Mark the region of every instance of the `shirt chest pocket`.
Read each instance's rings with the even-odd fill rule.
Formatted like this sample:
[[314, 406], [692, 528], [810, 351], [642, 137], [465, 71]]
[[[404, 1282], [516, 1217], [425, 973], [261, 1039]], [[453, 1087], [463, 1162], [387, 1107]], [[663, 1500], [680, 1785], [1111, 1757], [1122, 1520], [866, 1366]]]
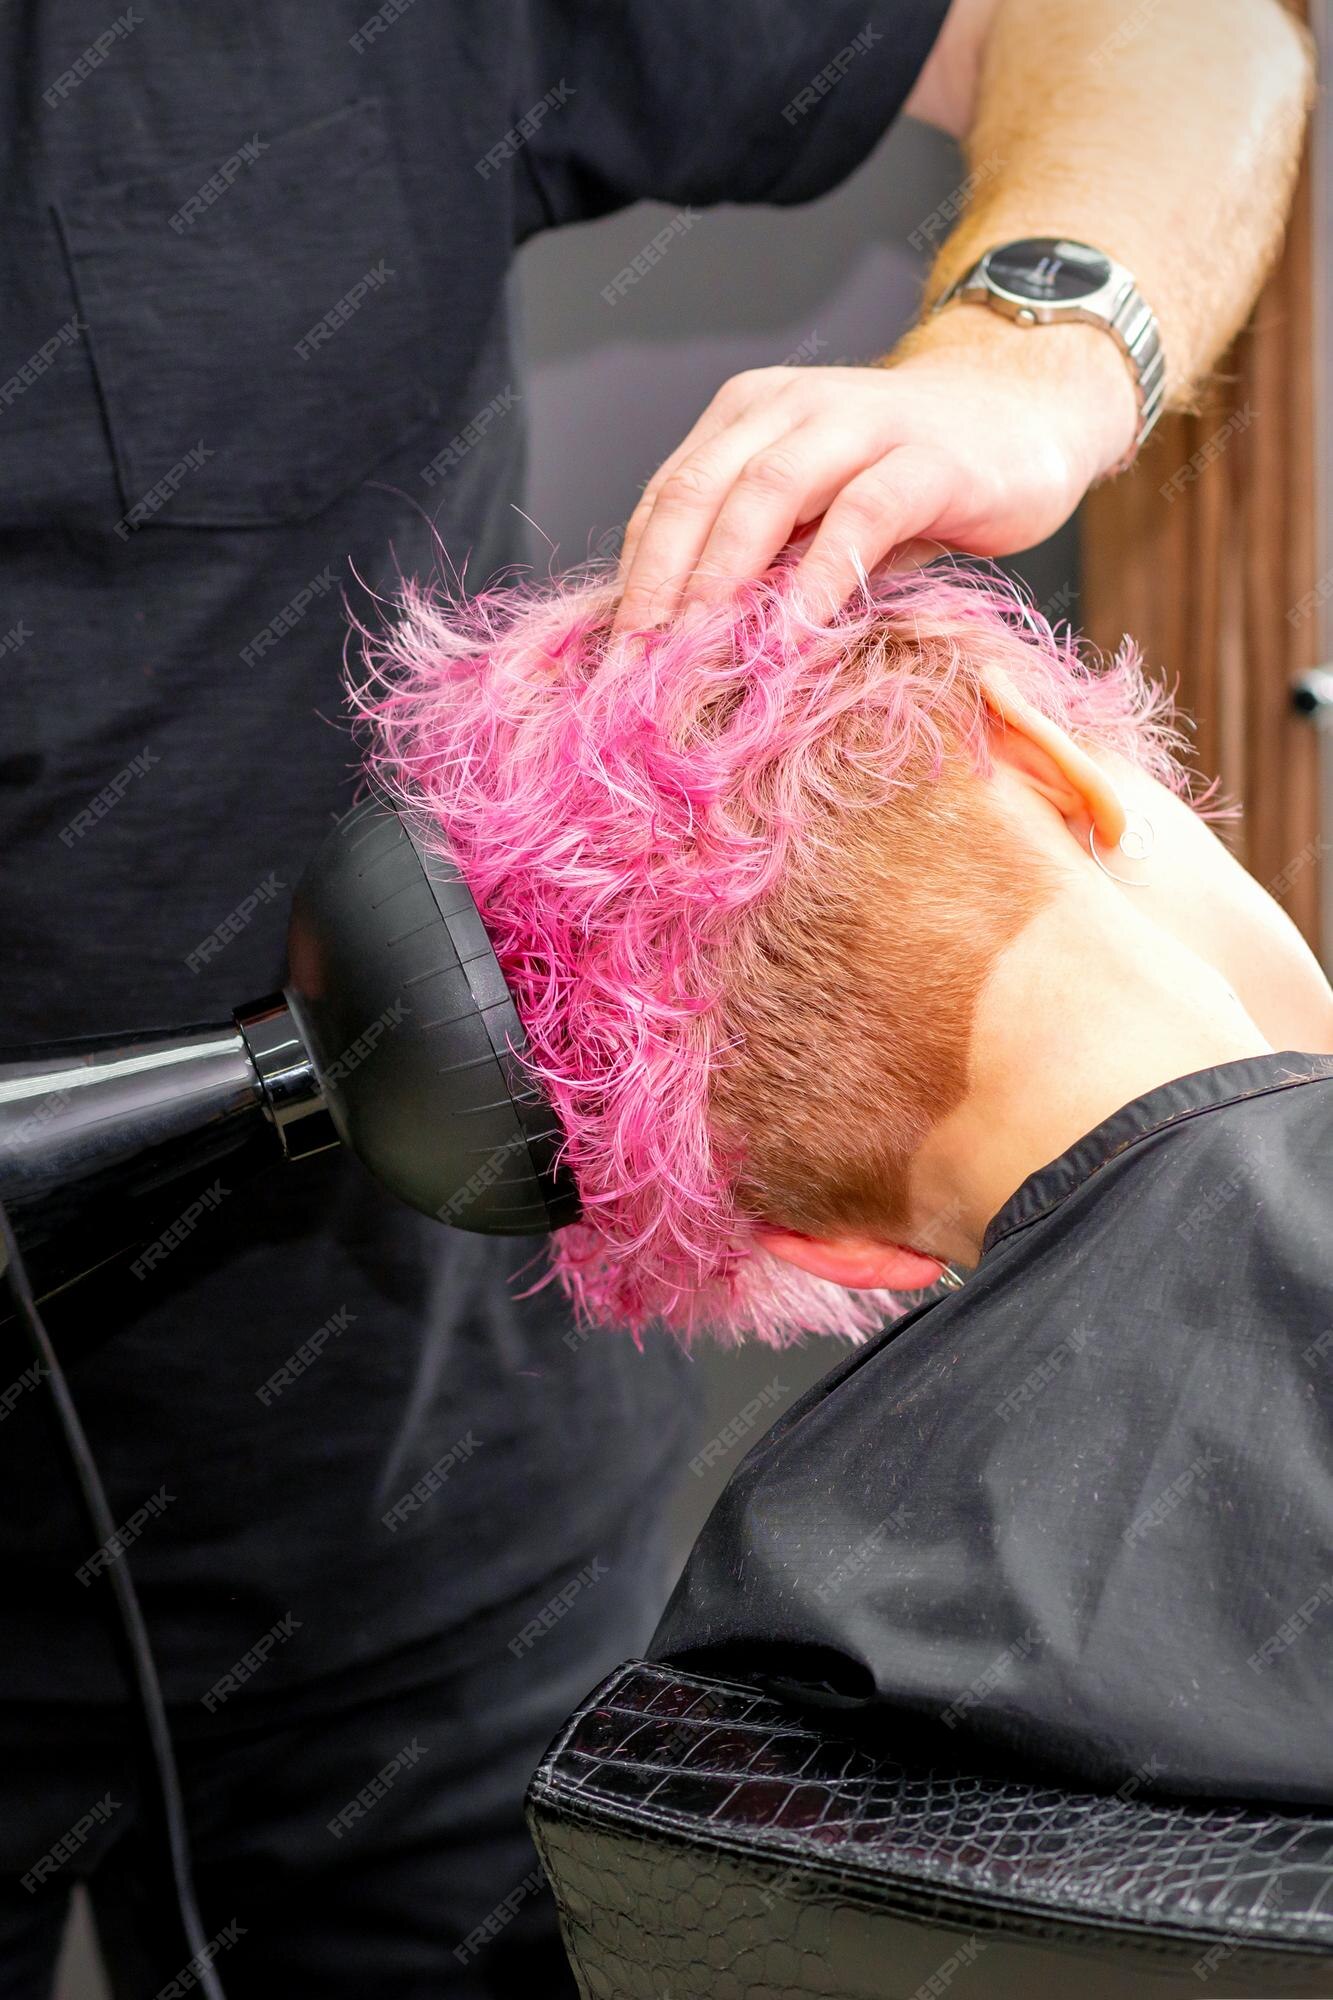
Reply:
[[438, 412], [427, 372], [427, 325], [412, 227], [377, 100], [364, 100], [282, 135], [245, 134], [231, 154], [113, 184], [76, 189], [56, 205], [125, 508], [116, 530], [124, 538], [139, 528], [265, 525], [309, 518], [350, 488]]

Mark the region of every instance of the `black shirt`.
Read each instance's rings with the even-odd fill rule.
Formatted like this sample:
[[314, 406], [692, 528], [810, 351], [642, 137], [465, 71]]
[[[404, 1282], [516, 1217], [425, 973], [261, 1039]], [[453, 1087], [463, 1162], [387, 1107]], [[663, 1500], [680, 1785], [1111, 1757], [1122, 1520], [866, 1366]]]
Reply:
[[1023, 1184], [989, 1225], [979, 1266], [961, 1291], [921, 1309], [838, 1366], [749, 1454], [709, 1519], [653, 1644], [656, 1656], [759, 1679], [853, 1709], [896, 1742], [959, 1760], [992, 1753], [1078, 1782], [1333, 1805], [1333, 1058], [1278, 1054], [1190, 1075], [1137, 1099]]
[[[797, 203], [832, 187], [862, 159], [902, 105], [946, 10], [946, 0], [670, 0], [409, 0], [391, 7], [275, 0], [109, 12], [74, 0], [18, 0], [0, 11], [0, 613], [0, 1038], [9, 1043], [219, 1017], [282, 983], [287, 892], [353, 786], [354, 750], [339, 722], [345, 590], [368, 617], [396, 575], [464, 565], [473, 586], [522, 556], [523, 405], [508, 293], [512, 256], [526, 236], [640, 199]], [[539, 1248], [454, 1234], [396, 1205], [349, 1159], [331, 1156], [229, 1195], [150, 1278], [77, 1291], [58, 1315], [78, 1398], [119, 1520], [167, 1490], [132, 1552], [170, 1696], [193, 1701], [246, 1647], [291, 1613], [302, 1628], [266, 1665], [265, 1690], [461, 1627], [577, 1570], [632, 1499], [661, 1489], [689, 1407], [686, 1363], [668, 1344], [574, 1338], [553, 1294], [516, 1302], [514, 1278]], [[89, 1553], [36, 1396], [19, 1394], [0, 1431], [0, 1690], [35, 1697], [114, 1693], [119, 1683], [77, 1566]], [[257, 1392], [289, 1357], [330, 1324], [318, 1360], [267, 1404]], [[389, 1528], [382, 1517], [445, 1461], [423, 1503]], [[2, 1351], [6, 1384], [27, 1364], [11, 1339]]]

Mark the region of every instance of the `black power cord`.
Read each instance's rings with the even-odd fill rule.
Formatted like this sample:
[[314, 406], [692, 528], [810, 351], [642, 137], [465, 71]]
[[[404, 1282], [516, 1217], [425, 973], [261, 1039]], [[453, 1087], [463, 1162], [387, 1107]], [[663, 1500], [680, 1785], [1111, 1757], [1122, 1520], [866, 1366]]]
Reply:
[[[174, 1894], [192, 1971], [205, 2000], [227, 2000], [206, 1953], [208, 1943], [196, 1901], [180, 1783], [160, 1686], [144, 1620], [124, 1555], [109, 1565], [108, 1573], [147, 1745], [167, 1847]], [[11, 1221], [0, 1200], [0, 1268], [37, 1361], [42, 1367], [64, 1444], [95, 1545], [99, 1547], [116, 1536], [114, 1519], [69, 1387], [36, 1302]]]

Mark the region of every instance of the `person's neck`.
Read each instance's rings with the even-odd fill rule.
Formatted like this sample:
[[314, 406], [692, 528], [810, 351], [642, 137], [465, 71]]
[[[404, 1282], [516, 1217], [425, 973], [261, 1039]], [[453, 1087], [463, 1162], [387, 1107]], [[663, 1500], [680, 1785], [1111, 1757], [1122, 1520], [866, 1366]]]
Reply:
[[1126, 911], [1119, 892], [1090, 894], [1082, 878], [1056, 897], [1001, 956], [979, 998], [972, 1027], [969, 1089], [963, 1102], [934, 1128], [913, 1160], [909, 1175], [909, 1217], [904, 1239], [917, 1249], [969, 1265], [978, 1259], [987, 1225], [1025, 1180], [1126, 1104], [1161, 1084], [1226, 1062], [1271, 1052], [1270, 1046], [1220, 974], [1159, 924]]

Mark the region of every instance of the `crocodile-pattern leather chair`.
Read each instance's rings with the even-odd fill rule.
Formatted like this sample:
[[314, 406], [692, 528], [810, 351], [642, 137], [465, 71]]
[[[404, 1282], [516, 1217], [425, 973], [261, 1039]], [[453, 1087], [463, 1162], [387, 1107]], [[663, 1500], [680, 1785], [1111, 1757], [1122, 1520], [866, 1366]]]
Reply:
[[1170, 1804], [1132, 1791], [1103, 1796], [910, 1762], [910, 1723], [903, 1730], [903, 1761], [864, 1746], [753, 1689], [634, 1662], [613, 1673], [563, 1729], [532, 1782], [528, 1812], [543, 1864], [556, 1892], [567, 1950], [586, 2000], [973, 2000], [1173, 2000], [1174, 1995], [1333, 1998], [1333, 1816], [1216, 1804]]

